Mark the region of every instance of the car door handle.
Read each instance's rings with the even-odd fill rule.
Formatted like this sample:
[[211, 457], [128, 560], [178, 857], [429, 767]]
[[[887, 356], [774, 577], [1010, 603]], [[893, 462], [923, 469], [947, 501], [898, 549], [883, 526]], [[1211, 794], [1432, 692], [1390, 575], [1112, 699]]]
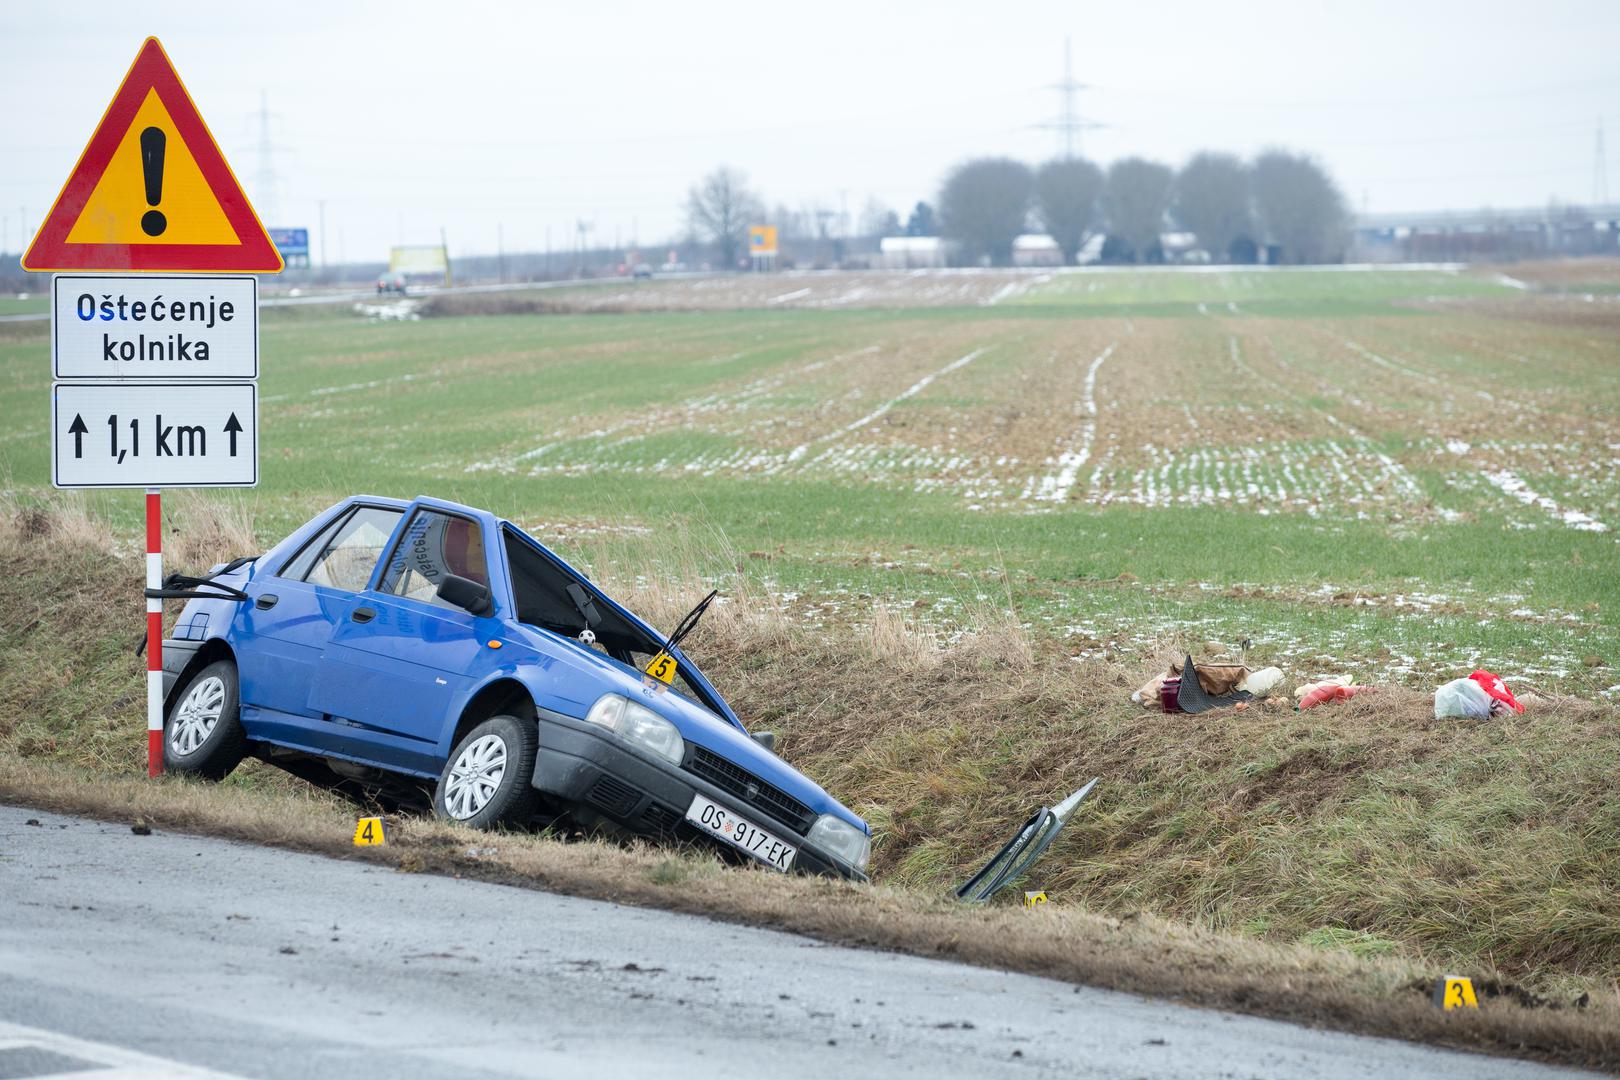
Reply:
[[366, 623], [372, 621], [375, 617], [377, 613], [374, 609], [363, 607], [355, 609], [351, 614], [351, 620], [358, 623]]
[[279, 597], [274, 594], [262, 594], [255, 600], [255, 605], [258, 609], [265, 610], [272, 608], [278, 603]]

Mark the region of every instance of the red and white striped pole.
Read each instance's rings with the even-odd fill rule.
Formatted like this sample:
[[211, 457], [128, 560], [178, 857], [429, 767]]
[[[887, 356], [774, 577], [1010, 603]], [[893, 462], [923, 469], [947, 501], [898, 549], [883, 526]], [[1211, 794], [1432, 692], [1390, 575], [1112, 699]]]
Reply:
[[[146, 602], [147, 620], [147, 698], [148, 768], [149, 778], [163, 774], [163, 695], [162, 634], [163, 603], [161, 599], [148, 598]], [[146, 588], [154, 590], [162, 587], [161, 496], [159, 488], [148, 488], [146, 494]]]

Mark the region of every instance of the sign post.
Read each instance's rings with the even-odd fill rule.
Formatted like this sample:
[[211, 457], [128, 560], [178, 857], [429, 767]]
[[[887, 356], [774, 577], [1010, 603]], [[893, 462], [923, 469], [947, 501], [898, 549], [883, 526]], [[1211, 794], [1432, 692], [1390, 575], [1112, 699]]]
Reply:
[[258, 282], [252, 273], [279, 273], [284, 264], [157, 38], [146, 39], [21, 262], [26, 271], [59, 271], [52, 281], [52, 483], [58, 488], [143, 488], [146, 508], [147, 756], [150, 777], [163, 772], [162, 601], [149, 595], [162, 587], [162, 487], [253, 486], [258, 480]]

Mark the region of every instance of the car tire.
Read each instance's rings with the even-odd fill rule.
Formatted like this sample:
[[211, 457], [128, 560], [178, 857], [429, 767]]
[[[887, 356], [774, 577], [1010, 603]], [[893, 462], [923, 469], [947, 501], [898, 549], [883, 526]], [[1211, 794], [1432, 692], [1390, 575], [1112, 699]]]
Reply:
[[536, 795], [532, 782], [538, 743], [536, 724], [508, 715], [497, 715], [479, 724], [465, 734], [454, 746], [434, 793], [434, 809], [439, 817], [485, 830], [526, 821], [535, 811]]
[[176, 696], [165, 720], [163, 747], [165, 770], [217, 781], [231, 773], [246, 755], [246, 737], [239, 718], [239, 683], [235, 663], [223, 658], [209, 664], [195, 673]]

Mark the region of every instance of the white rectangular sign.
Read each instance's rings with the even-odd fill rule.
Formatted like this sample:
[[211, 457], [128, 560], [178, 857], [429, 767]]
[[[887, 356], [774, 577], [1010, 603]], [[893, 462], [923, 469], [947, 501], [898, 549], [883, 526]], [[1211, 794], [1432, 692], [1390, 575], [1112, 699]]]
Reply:
[[257, 385], [250, 382], [220, 383], [61, 383], [52, 384], [52, 474], [54, 486], [66, 488], [254, 486], [257, 481]]
[[53, 370], [57, 379], [201, 379], [256, 378], [258, 374], [258, 315], [257, 278], [251, 275], [208, 276], [63, 274], [53, 277], [52, 336]]

